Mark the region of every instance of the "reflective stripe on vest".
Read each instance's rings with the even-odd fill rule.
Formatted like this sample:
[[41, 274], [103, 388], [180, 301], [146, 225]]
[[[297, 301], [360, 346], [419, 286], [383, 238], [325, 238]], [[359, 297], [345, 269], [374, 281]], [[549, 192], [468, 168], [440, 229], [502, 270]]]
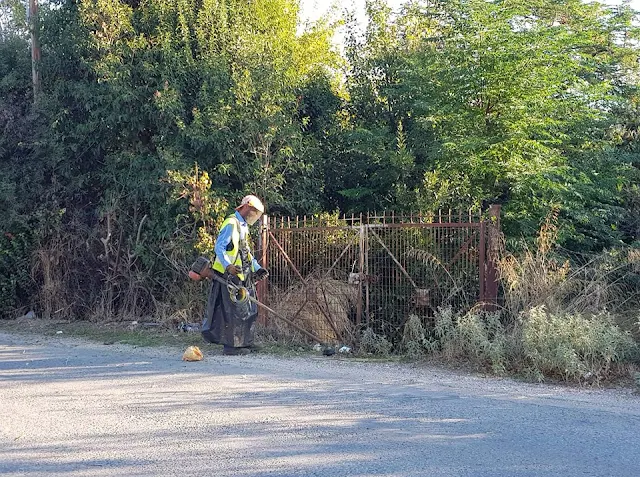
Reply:
[[[241, 268], [242, 268], [242, 260], [239, 252], [240, 238], [240, 228], [241, 226], [235, 214], [226, 219], [220, 227], [220, 231], [224, 229], [227, 225], [231, 225], [232, 229], [231, 242], [232, 248], [227, 250], [227, 255], [233, 260], [231, 263]], [[220, 273], [224, 273], [226, 270], [217, 255], [213, 265], [214, 270]], [[237, 277], [241, 280], [245, 279], [244, 274], [240, 273]], [[247, 229], [247, 234], [245, 238], [248, 241], [249, 234]]]

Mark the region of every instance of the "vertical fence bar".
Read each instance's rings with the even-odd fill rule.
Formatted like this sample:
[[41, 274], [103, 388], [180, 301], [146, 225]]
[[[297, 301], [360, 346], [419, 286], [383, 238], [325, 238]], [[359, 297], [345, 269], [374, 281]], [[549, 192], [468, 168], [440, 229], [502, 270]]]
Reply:
[[366, 244], [365, 240], [365, 227], [361, 222], [359, 229], [359, 265], [358, 269], [359, 271], [358, 294], [356, 317], [356, 325], [359, 329], [362, 321], [363, 305], [363, 282], [367, 279], [365, 275], [365, 248]]
[[[368, 235], [368, 231], [369, 225], [364, 228], [364, 254], [365, 284], [365, 305], [364, 309], [365, 315], [366, 326], [369, 327], [371, 326], [370, 321], [370, 295], [369, 284], [370, 280], [369, 259], [369, 249], [370, 247]], [[370, 223], [368, 215], [367, 217], [367, 224]], [[360, 216], [362, 222], [362, 213]]]

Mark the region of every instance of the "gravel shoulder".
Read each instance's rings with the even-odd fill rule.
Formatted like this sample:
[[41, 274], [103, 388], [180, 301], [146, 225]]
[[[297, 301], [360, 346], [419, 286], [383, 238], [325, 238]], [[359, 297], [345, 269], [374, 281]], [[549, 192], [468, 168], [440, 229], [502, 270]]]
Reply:
[[423, 365], [363, 362], [350, 359], [315, 357], [284, 358], [270, 355], [222, 356], [218, 347], [202, 347], [206, 358], [200, 362], [181, 362], [182, 348], [138, 348], [118, 344], [107, 346], [78, 339], [0, 333], [0, 473], [13, 476], [52, 475], [114, 476], [203, 475], [235, 476], [288, 475], [412, 476], [435, 475], [625, 475], [640, 476], [640, 398], [629, 389], [586, 389], [524, 383], [506, 379], [477, 377]]

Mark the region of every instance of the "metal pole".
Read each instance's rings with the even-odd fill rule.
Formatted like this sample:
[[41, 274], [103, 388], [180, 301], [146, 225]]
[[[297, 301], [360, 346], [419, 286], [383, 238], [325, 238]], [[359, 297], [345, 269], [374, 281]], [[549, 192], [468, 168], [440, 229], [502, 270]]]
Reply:
[[40, 53], [39, 34], [38, 4], [37, 0], [29, 0], [29, 22], [31, 38], [32, 68], [32, 77], [34, 102], [36, 102], [40, 89], [40, 79], [39, 64], [41, 56]]
[[486, 283], [486, 270], [487, 266], [486, 255], [486, 233], [487, 233], [484, 220], [483, 219], [480, 223], [479, 257], [479, 300], [483, 307], [486, 307], [485, 287]]
[[363, 225], [361, 219], [359, 234], [359, 265], [358, 269], [359, 273], [358, 288], [358, 298], [356, 316], [356, 323], [357, 327], [360, 327], [362, 321], [363, 309], [363, 284], [366, 279], [365, 272], [365, 226]]

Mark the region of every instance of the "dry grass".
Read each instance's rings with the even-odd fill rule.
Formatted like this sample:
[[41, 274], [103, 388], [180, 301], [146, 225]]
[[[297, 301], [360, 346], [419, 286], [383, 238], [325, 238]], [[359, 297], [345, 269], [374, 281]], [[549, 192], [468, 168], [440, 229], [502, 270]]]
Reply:
[[352, 343], [354, 331], [350, 318], [352, 309], [355, 305], [357, 288], [353, 285], [336, 280], [325, 278], [312, 278], [307, 280], [306, 284], [286, 291], [273, 305], [274, 310], [320, 338], [325, 343]]
[[271, 318], [267, 325], [257, 322], [255, 326], [255, 341], [261, 345], [271, 349], [275, 348], [282, 349], [303, 349], [308, 348], [308, 340], [302, 333], [285, 324], [280, 320]]
[[501, 250], [497, 259], [499, 275], [504, 289], [504, 307], [511, 318], [516, 319], [522, 314], [535, 307], [543, 306], [551, 313], [562, 313], [598, 314], [605, 310], [622, 314], [635, 307], [640, 297], [639, 277], [640, 265], [640, 249], [606, 251], [591, 257], [583, 257], [581, 265], [571, 265], [569, 261], [558, 254], [556, 244], [558, 230], [556, 224], [558, 214], [554, 211], [546, 220], [540, 229], [535, 250], [525, 246], [523, 252], [517, 255]]
[[523, 252], [517, 255], [506, 252], [503, 247], [498, 253], [497, 262], [499, 275], [504, 289], [504, 306], [511, 317], [517, 317], [526, 310], [539, 305], [545, 305], [548, 309], [557, 310], [563, 306], [560, 290], [564, 289], [567, 278], [570, 273], [570, 266], [567, 260], [560, 261], [550, 255], [556, 241], [558, 230], [556, 225], [557, 211], [554, 211], [547, 219], [540, 229], [535, 250], [525, 245]]
[[34, 281], [40, 285], [37, 295], [34, 300], [40, 314], [45, 318], [65, 318], [71, 314], [77, 301], [73, 295], [71, 273], [73, 266], [71, 259], [75, 254], [74, 250], [76, 246], [72, 237], [62, 235], [50, 241], [36, 250], [32, 257], [31, 275]]

